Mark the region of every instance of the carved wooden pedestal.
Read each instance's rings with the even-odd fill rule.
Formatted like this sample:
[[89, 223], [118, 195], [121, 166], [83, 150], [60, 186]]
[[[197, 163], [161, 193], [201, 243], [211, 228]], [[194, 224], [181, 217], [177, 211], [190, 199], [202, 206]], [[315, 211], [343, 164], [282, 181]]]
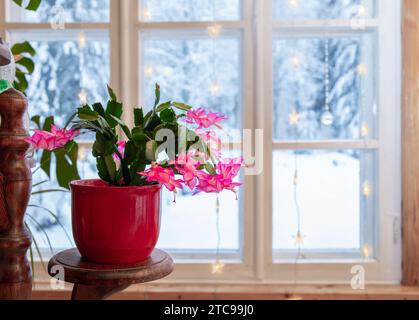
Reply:
[[0, 94], [0, 115], [1, 119], [0, 130], [0, 299], [30, 299], [32, 288], [32, 279], [30, 266], [27, 257], [27, 251], [31, 244], [31, 237], [24, 224], [24, 219], [31, 192], [31, 174], [29, 162], [26, 155], [30, 145], [23, 140], [29, 135], [24, 124], [24, 119], [27, 109], [27, 101], [24, 95], [13, 89]]
[[165, 277], [173, 271], [174, 264], [172, 259], [167, 253], [156, 249], [148, 260], [136, 264], [120, 265], [98, 264], [83, 261], [77, 249], [72, 249], [60, 253], [53, 257], [49, 262], [48, 271], [51, 276], [64, 281], [74, 284], [72, 296], [72, 300], [102, 300], [107, 298], [114, 294], [122, 291], [133, 284], [155, 281]]

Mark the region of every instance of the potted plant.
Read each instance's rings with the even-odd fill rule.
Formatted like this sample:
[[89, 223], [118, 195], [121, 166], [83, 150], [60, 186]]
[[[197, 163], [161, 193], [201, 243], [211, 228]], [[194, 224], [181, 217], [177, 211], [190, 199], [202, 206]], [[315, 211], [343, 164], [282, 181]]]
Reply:
[[236, 188], [240, 186], [235, 180], [243, 164], [243, 158], [231, 159], [223, 158], [220, 151], [221, 143], [214, 130], [226, 118], [218, 113], [208, 112], [201, 108], [195, 109], [183, 103], [169, 101], [160, 103], [160, 87], [156, 84], [155, 93], [156, 98], [152, 110], [145, 114], [143, 109], [139, 108], [134, 109], [135, 127], [129, 128], [122, 120], [123, 108], [112, 89], [108, 87], [110, 99], [105, 107], [100, 103], [80, 107], [63, 129], [51, 126], [50, 130], [38, 130], [27, 140], [34, 148], [49, 150], [69, 149], [78, 135], [90, 132], [96, 133], [92, 151], [97, 163], [97, 169], [100, 180], [80, 180], [71, 182], [73, 235], [77, 246], [83, 258], [89, 261], [100, 263], [124, 264], [138, 262], [148, 258], [156, 245], [159, 236], [161, 209], [161, 192], [162, 186], [173, 192], [176, 200], [177, 189], [189, 188], [195, 193], [218, 193], [228, 189], [236, 194]]

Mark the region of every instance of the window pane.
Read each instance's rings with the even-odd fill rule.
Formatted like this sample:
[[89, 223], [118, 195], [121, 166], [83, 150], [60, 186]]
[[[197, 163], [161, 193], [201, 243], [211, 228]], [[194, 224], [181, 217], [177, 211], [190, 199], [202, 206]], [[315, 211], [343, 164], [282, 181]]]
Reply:
[[201, 194], [192, 196], [191, 192], [185, 190], [180, 192], [175, 203], [173, 203], [173, 194], [166, 191], [163, 192], [162, 211], [162, 226], [158, 247], [167, 249], [188, 250], [239, 250], [239, 212], [240, 201], [236, 201], [234, 193], [224, 192], [220, 195], [220, 213], [219, 217], [220, 239], [220, 247], [217, 249], [218, 238], [217, 215], [217, 199], [215, 194]]
[[142, 45], [142, 66], [140, 72], [142, 76], [142, 100], [146, 107], [151, 107], [154, 102], [154, 83], [159, 83], [162, 89], [162, 101], [172, 100], [185, 102], [195, 107], [204, 107], [214, 111], [220, 112], [228, 117], [225, 126], [225, 130], [241, 128], [241, 43], [240, 36], [236, 34], [230, 35], [226, 32], [216, 40], [212, 40], [206, 33], [181, 31], [170, 34], [144, 34]]
[[[369, 151], [363, 152], [350, 150], [342, 151], [320, 151], [274, 151], [273, 167], [274, 171], [273, 182], [273, 227], [274, 233], [273, 244], [275, 250], [296, 250], [295, 236], [298, 230], [298, 216], [297, 205], [300, 209], [301, 232], [304, 239], [303, 250], [340, 250], [359, 249], [365, 244], [372, 244], [374, 231], [375, 179], [374, 169], [375, 161], [375, 153]], [[297, 203], [294, 200], [294, 180], [296, 167], [298, 168], [297, 191]]]
[[223, 20], [227, 21], [238, 20], [241, 18], [241, 0], [173, 0], [169, 1], [151, 0], [143, 0], [143, 7], [140, 15], [140, 19], [146, 21], [218, 21]]
[[[303, 139], [310, 140], [376, 138], [377, 107], [374, 80], [374, 64], [373, 60], [374, 36], [368, 35], [352, 35], [338, 38], [301, 38], [275, 39], [273, 45], [274, 69], [274, 137], [278, 140], [290, 140]], [[291, 125], [292, 120], [298, 121]], [[294, 113], [299, 116], [293, 118]]]
[[78, 39], [82, 34], [62, 32], [59, 37], [48, 35], [46, 31], [34, 32], [26, 32], [13, 32], [11, 36], [13, 42], [20, 42], [29, 38], [32, 45], [37, 53], [34, 59], [36, 67], [34, 73], [29, 79], [30, 84], [27, 93], [29, 101], [29, 111], [31, 116], [36, 115], [47, 116], [54, 115], [57, 125], [62, 126], [81, 104], [80, 93], [85, 92], [88, 102], [107, 101], [107, 84], [110, 78], [109, 51], [109, 46], [106, 32], [102, 34], [84, 34], [86, 41], [85, 46], [80, 46]]
[[332, 0], [311, 0], [307, 1], [299, 0], [274, 0], [274, 18], [280, 20], [299, 20], [322, 19], [348, 19], [356, 17], [371, 18], [374, 14], [374, 0], [338, 0], [340, 1]]
[[[46, 232], [55, 252], [57, 252], [61, 249], [71, 248], [75, 246], [72, 236], [71, 213], [71, 196], [70, 192], [64, 193], [60, 192], [54, 193], [46, 193], [33, 196], [31, 198], [30, 204], [46, 209], [32, 208], [28, 208], [28, 212], [39, 224], [39, 225], [29, 218], [27, 220], [36, 241], [40, 248], [49, 249], [45, 236], [44, 230]], [[91, 153], [91, 151], [80, 147], [78, 167], [80, 175], [82, 179], [97, 179], [96, 162]], [[58, 184], [55, 180], [55, 174], [54, 173], [52, 181], [34, 188], [33, 191], [58, 188]], [[49, 179], [42, 170], [38, 170], [33, 176], [33, 185]], [[58, 217], [61, 225], [46, 211], [49, 210]], [[52, 168], [52, 172], [55, 172], [55, 160], [53, 156]], [[39, 152], [39, 157], [42, 155]]]
[[15, 22], [51, 22], [64, 17], [64, 21], [68, 23], [77, 22], [109, 22], [109, 8], [110, 0], [92, 0], [88, 1], [82, 0], [42, 0], [40, 7], [36, 12], [25, 10], [14, 4], [12, 0], [7, 0], [8, 8], [8, 20]]

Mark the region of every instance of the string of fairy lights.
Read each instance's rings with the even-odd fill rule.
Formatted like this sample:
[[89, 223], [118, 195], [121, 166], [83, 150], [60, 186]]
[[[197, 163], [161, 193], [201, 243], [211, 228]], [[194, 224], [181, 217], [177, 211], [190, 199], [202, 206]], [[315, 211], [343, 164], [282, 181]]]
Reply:
[[[324, 89], [325, 97], [323, 114], [321, 116], [321, 124], [324, 126], [331, 126], [335, 121], [335, 117], [331, 105], [330, 54], [330, 40], [328, 28], [326, 29], [324, 51]], [[301, 254], [306, 236], [302, 232], [301, 212], [298, 197], [299, 174], [298, 165], [298, 152], [295, 153], [293, 184], [294, 188], [294, 201], [297, 219], [297, 231], [294, 238], [297, 249], [296, 264], [303, 255]], [[361, 62], [357, 67], [356, 71], [359, 78], [361, 103], [360, 110], [361, 117], [367, 113], [364, 89], [366, 82], [365, 78], [368, 74], [368, 68], [366, 64]], [[294, 108], [289, 115], [288, 120], [290, 127], [295, 128], [295, 135], [298, 143], [299, 138], [298, 127], [301, 121], [301, 115], [297, 108]], [[367, 203], [373, 195], [373, 189], [372, 184], [366, 176], [361, 188], [364, 199], [364, 211], [367, 212]], [[369, 125], [367, 121], [363, 121], [360, 125], [360, 136], [364, 142], [365, 149], [367, 149], [368, 140], [370, 133]], [[289, 60], [297, 71], [302, 65], [300, 53], [294, 53], [294, 56]], [[362, 245], [361, 252], [363, 258], [368, 260], [371, 256], [371, 248], [370, 244], [366, 243]], [[366, 16], [367, 12], [367, 7], [362, 1], [357, 8], [357, 18], [362, 18]], [[299, 7], [299, 0], [289, 0], [289, 7], [296, 9]]]

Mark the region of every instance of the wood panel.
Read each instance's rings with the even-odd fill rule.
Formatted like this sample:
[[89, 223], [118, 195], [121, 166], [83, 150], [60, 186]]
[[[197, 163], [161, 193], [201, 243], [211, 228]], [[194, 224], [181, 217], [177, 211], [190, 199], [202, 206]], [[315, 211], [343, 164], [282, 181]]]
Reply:
[[402, 112], [403, 130], [402, 134], [403, 144], [403, 252], [403, 284], [409, 286], [419, 286], [419, 138], [419, 62], [419, 0], [403, 0], [402, 22], [403, 24], [403, 103]]

